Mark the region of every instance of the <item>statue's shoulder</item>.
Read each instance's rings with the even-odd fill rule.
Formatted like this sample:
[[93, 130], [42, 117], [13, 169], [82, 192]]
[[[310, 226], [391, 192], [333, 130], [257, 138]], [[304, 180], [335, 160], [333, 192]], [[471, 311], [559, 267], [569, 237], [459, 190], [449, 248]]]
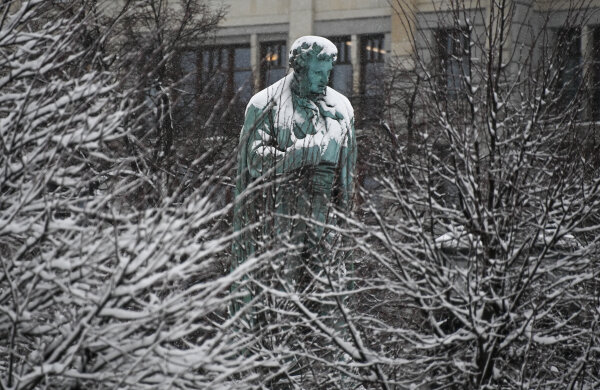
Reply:
[[347, 118], [353, 118], [354, 114], [353, 108], [348, 98], [339, 92], [333, 89], [334, 88], [327, 87], [326, 92], [326, 103], [330, 106], [335, 107], [335, 109], [341, 113]]
[[249, 108], [261, 110], [265, 109], [272, 100], [276, 104], [280, 104], [285, 101], [291, 101], [290, 83], [292, 75], [288, 73], [288, 75], [266, 88], [253, 95], [246, 108], [247, 113]]

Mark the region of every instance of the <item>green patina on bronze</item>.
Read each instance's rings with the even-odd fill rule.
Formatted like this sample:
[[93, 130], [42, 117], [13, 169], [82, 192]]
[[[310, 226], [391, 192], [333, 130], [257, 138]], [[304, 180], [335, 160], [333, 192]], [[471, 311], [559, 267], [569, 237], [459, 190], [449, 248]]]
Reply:
[[[305, 253], [316, 249], [326, 234], [322, 224], [332, 223], [330, 209], [332, 205], [346, 212], [350, 210], [354, 184], [353, 180], [356, 160], [356, 146], [353, 109], [347, 98], [327, 86], [337, 51], [332, 43], [320, 37], [303, 37], [295, 42], [290, 53], [290, 68], [294, 69], [284, 78], [253, 96], [246, 109], [245, 121], [240, 136], [234, 217], [234, 231], [241, 232], [233, 246], [232, 270], [256, 253], [264, 237], [275, 237], [303, 247]], [[247, 292], [246, 301], [253, 295]]]

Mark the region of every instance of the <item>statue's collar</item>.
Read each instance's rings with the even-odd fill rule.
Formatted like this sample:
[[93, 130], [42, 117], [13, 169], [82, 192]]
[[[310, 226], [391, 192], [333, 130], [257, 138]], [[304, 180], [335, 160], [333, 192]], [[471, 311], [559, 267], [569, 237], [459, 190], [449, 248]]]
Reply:
[[295, 105], [299, 106], [305, 109], [316, 110], [324, 117], [329, 117], [338, 121], [344, 119], [344, 117], [340, 112], [336, 110], [335, 105], [330, 103], [327, 98], [326, 93], [318, 94], [310, 93], [304, 85], [298, 80], [298, 77], [294, 72], [290, 85], [293, 100]]

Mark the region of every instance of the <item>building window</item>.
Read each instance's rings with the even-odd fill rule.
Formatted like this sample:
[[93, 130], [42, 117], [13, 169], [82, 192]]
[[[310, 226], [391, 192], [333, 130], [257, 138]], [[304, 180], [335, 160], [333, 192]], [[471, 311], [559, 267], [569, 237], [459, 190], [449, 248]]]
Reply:
[[252, 71], [250, 57], [250, 46], [244, 46], [242, 47], [236, 47], [230, 49], [232, 61], [231, 69], [232, 79], [233, 93], [237, 95], [237, 102], [241, 103], [245, 107], [252, 95], [253, 85]]
[[353, 72], [351, 60], [351, 55], [350, 51], [352, 42], [349, 36], [342, 36], [329, 38], [336, 46], [338, 51], [338, 55], [330, 77], [329, 86], [348, 97], [352, 96], [353, 76]]
[[593, 100], [589, 103], [591, 120], [598, 121], [600, 120], [600, 26], [594, 26], [592, 32], [591, 62], [591, 88], [590, 95]]
[[188, 50], [181, 53], [179, 60], [180, 73], [181, 81], [177, 90], [177, 103], [176, 108], [182, 121], [187, 124], [193, 123], [194, 117], [198, 109], [199, 86], [198, 73], [198, 53], [192, 50]]
[[284, 77], [285, 77], [287, 69], [287, 48], [285, 40], [280, 42], [266, 42], [261, 44], [260, 83], [260, 88], [262, 89], [267, 87]]
[[386, 52], [384, 48], [384, 35], [380, 34], [371, 36], [363, 36], [360, 38], [361, 44], [360, 56], [361, 66], [361, 94], [368, 96], [383, 96], [383, 76], [385, 57]]
[[201, 88], [204, 93], [212, 95], [218, 95], [227, 88], [229, 68], [229, 61], [230, 57], [228, 49], [220, 47], [208, 47], [200, 50], [201, 61], [202, 65], [201, 70]]
[[[176, 113], [182, 121], [182, 125], [197, 127], [199, 123], [204, 123], [210, 117], [216, 118], [211, 121], [213, 126], [224, 125], [227, 120], [238, 121], [243, 117], [243, 109], [251, 97], [252, 91], [252, 74], [250, 62], [250, 46], [235, 45], [237, 46], [212, 46], [194, 50], [185, 50], [179, 56], [178, 64], [182, 80], [177, 91], [177, 100]], [[226, 119], [222, 119], [223, 115], [228, 109]]]
[[465, 88], [465, 78], [470, 76], [470, 35], [468, 31], [463, 29], [441, 29], [436, 31], [437, 53], [436, 59], [437, 61], [437, 71], [439, 78], [439, 85], [447, 98], [456, 98], [464, 94]]
[[186, 127], [192, 125], [197, 128], [199, 123], [205, 123], [208, 118], [212, 116], [211, 124], [216, 128], [227, 129], [226, 125], [243, 120], [243, 111], [252, 94], [252, 74], [250, 62], [250, 46], [236, 45], [234, 46], [214, 46], [206, 47], [196, 50], [186, 50], [180, 54], [178, 63], [182, 81], [177, 91], [177, 113]]
[[557, 79], [558, 107], [563, 107], [573, 102], [577, 95], [582, 81], [582, 67], [581, 32], [581, 28], [565, 28], [557, 30], [557, 43], [556, 52], [559, 53], [557, 66], [559, 70]]
[[384, 98], [385, 94], [384, 81], [384, 65], [386, 52], [384, 48], [384, 34], [360, 36], [360, 65], [361, 71], [359, 108], [357, 117], [359, 125], [364, 125], [370, 122], [374, 122], [378, 121], [382, 118], [384, 111]]
[[223, 97], [227, 99], [231, 99], [235, 98], [237, 102], [247, 103], [251, 96], [252, 90], [252, 74], [250, 60], [250, 46], [216, 46], [203, 48], [200, 53], [202, 58], [202, 81], [201, 86], [203, 93], [206, 93], [213, 98]]

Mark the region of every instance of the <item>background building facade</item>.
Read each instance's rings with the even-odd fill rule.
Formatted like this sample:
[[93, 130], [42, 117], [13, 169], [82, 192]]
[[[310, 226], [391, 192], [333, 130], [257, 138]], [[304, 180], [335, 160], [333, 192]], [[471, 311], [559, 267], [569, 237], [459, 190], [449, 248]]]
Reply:
[[[385, 65], [393, 63], [409, 71], [415, 70], [415, 54], [434, 71], [446, 90], [449, 100], [460, 95], [461, 81], [469, 72], [471, 61], [478, 61], [477, 45], [471, 44], [483, 30], [490, 16], [485, 2], [465, 2], [458, 6], [464, 14], [461, 18], [470, 22], [471, 30], [456, 23], [456, 6], [444, 1], [418, 0], [399, 1], [371, 0], [222, 0], [211, 3], [216, 7], [225, 7], [227, 14], [212, 39], [198, 47], [192, 47], [181, 53], [176, 61], [180, 76], [188, 76], [180, 91], [179, 106], [189, 113], [214, 109], [214, 102], [224, 99], [219, 115], [234, 123], [241, 123], [243, 114], [239, 107], [244, 107], [252, 95], [284, 76], [288, 70], [288, 50], [293, 41], [302, 35], [321, 35], [336, 43], [340, 54], [331, 77], [331, 86], [349, 97], [357, 110], [358, 124], [372, 122], [382, 118], [384, 107], [389, 107], [390, 83], [385, 82]], [[550, 44], [566, 46], [556, 53], [565, 56], [565, 63], [559, 78], [563, 88], [576, 90], [586, 81], [590, 99], [583, 111], [585, 119], [599, 119], [600, 93], [594, 86], [600, 81], [600, 69], [595, 58], [600, 46], [600, 20], [596, 12], [588, 12], [585, 20], [573, 19], [573, 26], [569, 25], [570, 12], [561, 10], [573, 4], [530, 0], [513, 2], [511, 17], [512, 39], [507, 47], [530, 47], [537, 28], [549, 29]], [[595, 5], [595, 0], [582, 5]]]
[[[384, 64], [389, 53], [398, 51], [399, 45], [407, 35], [399, 33], [402, 24], [393, 21], [399, 18], [386, 0], [347, 1], [279, 0], [227, 0], [214, 4], [226, 7], [227, 13], [210, 45], [191, 49], [182, 55], [179, 61], [182, 72], [198, 73], [200, 77], [192, 76], [186, 87], [187, 91], [213, 89], [215, 94], [208, 94], [207, 99], [215, 99], [220, 93], [225, 92], [225, 96], [231, 98], [236, 95], [237, 105], [245, 106], [251, 95], [283, 77], [288, 72], [288, 51], [292, 42], [302, 35], [318, 35], [326, 37], [336, 44], [339, 54], [331, 79], [331, 86], [353, 100], [354, 105], [369, 103], [375, 107], [382, 108]], [[220, 70], [219, 82], [213, 82], [215, 68]]]

